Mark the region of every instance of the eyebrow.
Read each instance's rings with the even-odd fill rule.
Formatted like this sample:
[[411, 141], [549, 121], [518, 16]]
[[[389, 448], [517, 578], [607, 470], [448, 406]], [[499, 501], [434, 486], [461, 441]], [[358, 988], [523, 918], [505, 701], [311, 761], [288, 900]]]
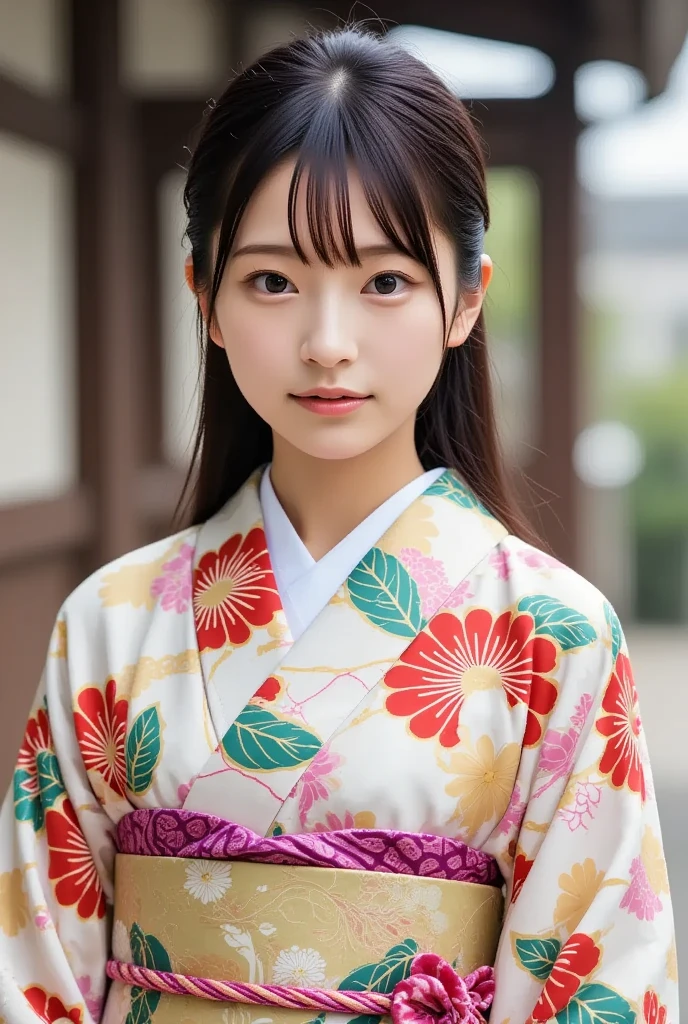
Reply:
[[[280, 256], [288, 258], [299, 258], [293, 246], [265, 243], [243, 245], [230, 255], [231, 260], [246, 255], [267, 255]], [[390, 242], [356, 248], [360, 258], [366, 258], [384, 255], [404, 255], [401, 251]]]

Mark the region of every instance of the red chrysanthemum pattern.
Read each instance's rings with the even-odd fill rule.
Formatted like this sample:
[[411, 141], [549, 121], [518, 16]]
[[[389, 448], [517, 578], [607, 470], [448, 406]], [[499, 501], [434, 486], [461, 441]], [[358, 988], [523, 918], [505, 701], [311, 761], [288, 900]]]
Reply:
[[29, 718], [20, 750], [17, 758], [16, 769], [27, 772], [29, 777], [24, 786], [34, 795], [38, 796], [37, 761], [37, 756], [40, 751], [53, 751], [49, 720], [45, 707], [41, 706], [37, 711], [35, 717]]
[[596, 722], [596, 729], [606, 740], [605, 749], [599, 764], [600, 773], [608, 777], [613, 787], [622, 789], [626, 784], [630, 790], [639, 794], [645, 800], [646, 790], [640, 743], [641, 725], [638, 703], [638, 697], [628, 656], [619, 654], [613, 671], [607, 685], [602, 703], [602, 713]]
[[105, 901], [102, 888], [92, 856], [71, 803], [66, 797], [60, 808], [47, 810], [46, 819], [46, 830], [49, 853], [49, 878], [53, 882], [56, 899], [61, 906], [74, 907], [81, 918], [103, 917], [105, 913]]
[[52, 1024], [59, 1022], [70, 1021], [74, 1024], [82, 1024], [83, 1020], [82, 1010], [78, 1007], [67, 1008], [58, 996], [47, 993], [42, 987], [35, 985], [25, 989], [23, 993], [30, 1006], [40, 1020]]
[[452, 747], [458, 744], [461, 709], [467, 697], [478, 691], [503, 688], [510, 708], [520, 703], [529, 705], [523, 745], [530, 746], [539, 742], [542, 734], [542, 718], [551, 712], [557, 697], [556, 685], [545, 675], [555, 669], [557, 661], [557, 647], [550, 638], [535, 636], [533, 616], [507, 611], [495, 618], [487, 609], [471, 609], [462, 621], [449, 612], [437, 615], [402, 655], [400, 664], [392, 668], [385, 677], [385, 685], [395, 691], [386, 698], [386, 709], [391, 715], [410, 718], [409, 727], [412, 734], [423, 739], [437, 736], [442, 747]]
[[193, 601], [199, 650], [218, 649], [227, 644], [239, 646], [248, 642], [253, 628], [267, 626], [281, 606], [267, 549], [264, 531], [256, 526], [244, 537], [240, 534], [234, 535], [216, 551], [211, 551], [202, 556], [194, 572], [193, 587]]
[[582, 982], [596, 968], [602, 952], [591, 937], [581, 933], [576, 933], [570, 937], [558, 955], [551, 973], [543, 989], [529, 1021], [536, 1022], [548, 1022], [564, 1009], [581, 986]]
[[120, 796], [124, 796], [126, 791], [126, 764], [125, 751], [128, 702], [126, 698], [117, 699], [115, 679], [109, 679], [104, 692], [97, 686], [88, 687], [80, 692], [77, 701], [77, 709], [74, 714], [76, 736], [86, 770], [98, 773], [112, 790]]
[[517, 855], [514, 863], [513, 880], [511, 899], [512, 904], [518, 899], [522, 888], [534, 864], [534, 860], [529, 859], [522, 853]]
[[275, 701], [282, 690], [283, 685], [279, 678], [270, 675], [263, 683], [251, 699], [252, 702], [266, 702], [271, 703]]
[[657, 993], [654, 989], [649, 988], [644, 995], [643, 1004], [643, 1015], [645, 1024], [667, 1024], [668, 1020], [667, 1008], [661, 1002]]

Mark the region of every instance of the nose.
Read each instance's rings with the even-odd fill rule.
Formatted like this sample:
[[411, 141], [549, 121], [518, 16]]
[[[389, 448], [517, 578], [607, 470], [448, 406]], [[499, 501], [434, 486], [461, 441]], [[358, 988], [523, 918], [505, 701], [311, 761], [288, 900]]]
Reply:
[[302, 359], [308, 363], [314, 363], [331, 369], [342, 362], [352, 362], [357, 358], [358, 350], [355, 338], [353, 311], [348, 309], [344, 296], [333, 291], [328, 291], [309, 309], [309, 320], [305, 329], [301, 352]]

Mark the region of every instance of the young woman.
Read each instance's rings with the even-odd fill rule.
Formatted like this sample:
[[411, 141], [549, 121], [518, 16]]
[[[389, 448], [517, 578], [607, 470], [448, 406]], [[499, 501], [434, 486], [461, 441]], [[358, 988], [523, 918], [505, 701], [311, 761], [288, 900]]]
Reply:
[[309, 1020], [407, 1021], [580, 1022], [677, 1022], [676, 966], [668, 883], [637, 698], [621, 628], [612, 608], [590, 584], [531, 545], [506, 491], [495, 432], [481, 307], [492, 271], [482, 246], [488, 215], [481, 147], [467, 112], [429, 69], [381, 39], [350, 29], [292, 42], [242, 72], [208, 113], [186, 182], [190, 284], [197, 298], [204, 351], [203, 390], [188, 529], [99, 570], [69, 597], [60, 614], [3, 813], [0, 837], [0, 1013], [8, 1024], [61, 1020], [135, 1024], [189, 1021], [294, 1024]]

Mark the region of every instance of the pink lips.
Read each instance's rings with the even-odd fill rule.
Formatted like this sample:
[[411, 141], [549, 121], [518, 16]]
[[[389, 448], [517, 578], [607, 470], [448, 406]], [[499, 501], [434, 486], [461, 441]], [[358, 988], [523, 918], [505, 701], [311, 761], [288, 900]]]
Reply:
[[323, 416], [341, 416], [352, 412], [361, 407], [372, 396], [365, 396], [343, 389], [316, 388], [307, 393], [291, 396], [297, 403], [307, 410]]

